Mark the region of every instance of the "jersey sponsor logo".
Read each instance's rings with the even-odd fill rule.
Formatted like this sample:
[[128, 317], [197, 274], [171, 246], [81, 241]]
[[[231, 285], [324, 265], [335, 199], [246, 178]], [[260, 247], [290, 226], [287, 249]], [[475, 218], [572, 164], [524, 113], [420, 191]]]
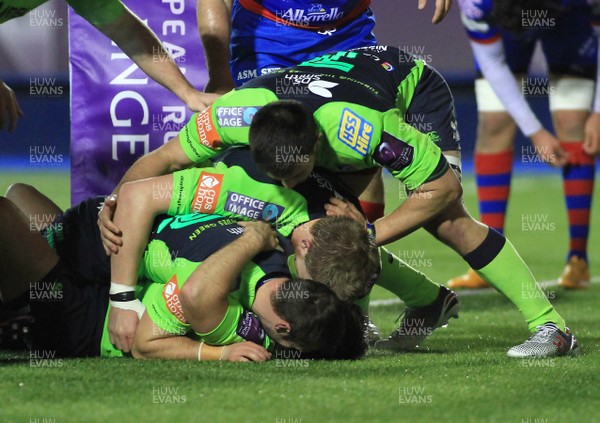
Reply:
[[260, 107], [258, 106], [243, 106], [241, 107], [217, 107], [216, 110], [217, 119], [220, 127], [246, 127], [250, 126], [251, 121], [254, 116]]
[[320, 80], [309, 82], [308, 87], [309, 91], [319, 96], [327, 98], [330, 98], [334, 95], [327, 88], [332, 88], [340, 84], [328, 81]]
[[251, 79], [257, 77], [257, 69], [246, 69], [238, 72], [237, 78], [238, 80], [242, 80]]
[[281, 69], [283, 69], [280, 67], [264, 67], [266, 68], [261, 68], [260, 73], [262, 75], [272, 73]]
[[354, 51], [374, 51], [378, 53], [382, 52], [386, 52], [388, 50], [388, 46], [382, 45], [376, 45], [374, 46], [365, 46], [352, 49]]
[[177, 277], [178, 276], [174, 275], [165, 286], [163, 290], [163, 297], [166, 303], [169, 312], [181, 322], [187, 324], [179, 298], [179, 287], [177, 281]]
[[212, 105], [205, 110], [205, 111], [198, 114], [196, 118], [196, 128], [200, 144], [210, 148], [218, 148], [220, 145], [220, 137], [218, 133], [212, 117]]
[[319, 3], [312, 3], [308, 9], [297, 9], [291, 8], [276, 12], [277, 17], [292, 23], [302, 25], [310, 25], [314, 23], [319, 23], [332, 22], [341, 19], [344, 15], [344, 11], [340, 12], [338, 7], [333, 7], [328, 10]]
[[203, 171], [200, 176], [197, 189], [193, 199], [192, 206], [191, 208], [193, 212], [210, 214], [214, 213], [222, 185], [223, 175], [215, 173], [209, 173]]
[[255, 343], [261, 345], [263, 344], [265, 338], [265, 334], [264, 330], [261, 325], [259, 318], [253, 313], [248, 311], [244, 311], [241, 315], [236, 331], [239, 336], [244, 339]]
[[385, 69], [385, 70], [389, 72], [394, 70], [394, 66], [392, 65], [388, 62], [385, 62], [380, 65]]
[[407, 167], [412, 163], [414, 155], [414, 147], [395, 137], [385, 132], [382, 134], [382, 142], [378, 147], [373, 157], [376, 162], [393, 170], [399, 171]]
[[362, 156], [364, 156], [368, 153], [370, 144], [373, 134], [373, 125], [369, 122], [359, 116], [349, 109], [345, 108], [342, 113], [341, 121], [339, 126], [338, 137], [340, 141], [341, 141]]
[[270, 222], [276, 220], [283, 212], [285, 208], [279, 205], [267, 202], [251, 197], [235, 192], [228, 192], [225, 207], [225, 211], [254, 220], [258, 220]]

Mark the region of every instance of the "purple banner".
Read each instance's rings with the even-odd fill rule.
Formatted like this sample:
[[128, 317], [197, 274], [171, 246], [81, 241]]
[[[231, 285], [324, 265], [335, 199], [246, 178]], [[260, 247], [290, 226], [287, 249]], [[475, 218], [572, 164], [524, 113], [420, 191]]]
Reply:
[[[138, 157], [158, 147], [177, 134], [193, 113], [173, 94], [147, 76], [111, 41], [70, 9], [69, 14], [70, 46], [71, 120], [71, 191], [73, 204], [91, 196], [109, 194], [125, 172]], [[203, 51], [198, 33], [195, 14], [196, 0], [173, 0], [169, 1], [127, 0], [126, 5], [154, 30], [186, 77], [195, 87], [202, 89], [207, 80], [207, 75]], [[155, 60], [162, 59], [156, 55]]]

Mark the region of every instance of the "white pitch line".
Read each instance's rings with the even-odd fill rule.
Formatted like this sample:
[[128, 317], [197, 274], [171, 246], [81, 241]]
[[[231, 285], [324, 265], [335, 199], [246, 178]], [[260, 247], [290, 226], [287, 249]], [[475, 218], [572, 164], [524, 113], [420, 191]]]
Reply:
[[[497, 291], [493, 288], [484, 288], [482, 289], [462, 290], [458, 290], [454, 291], [459, 297], [476, 296], [493, 292]], [[370, 301], [370, 306], [373, 307], [384, 306], [389, 305], [400, 304], [403, 302], [398, 298], [394, 298], [392, 299], [386, 299], [376, 300]], [[552, 280], [550, 281], [543, 281], [539, 283], [542, 288], [548, 288], [558, 286], [558, 280]], [[600, 277], [593, 277], [590, 282], [595, 283], [600, 282]]]

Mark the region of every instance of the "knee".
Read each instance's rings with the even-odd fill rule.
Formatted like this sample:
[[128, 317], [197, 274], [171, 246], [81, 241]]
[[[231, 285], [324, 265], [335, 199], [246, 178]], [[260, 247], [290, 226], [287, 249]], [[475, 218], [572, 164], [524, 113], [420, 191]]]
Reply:
[[5, 197], [9, 200], [13, 201], [26, 194], [30, 192], [35, 191], [34, 187], [30, 185], [22, 183], [15, 183], [10, 185], [5, 193]]
[[555, 112], [553, 115], [553, 121], [556, 133], [560, 138], [568, 140], [579, 140], [583, 139], [586, 119], [588, 115], [587, 111], [581, 111], [579, 112], [574, 111], [570, 112]]
[[516, 126], [509, 114], [504, 112], [485, 112], [479, 113], [478, 122], [478, 136], [479, 140], [483, 141], [493, 138], [505, 136], [511, 136], [514, 134]]

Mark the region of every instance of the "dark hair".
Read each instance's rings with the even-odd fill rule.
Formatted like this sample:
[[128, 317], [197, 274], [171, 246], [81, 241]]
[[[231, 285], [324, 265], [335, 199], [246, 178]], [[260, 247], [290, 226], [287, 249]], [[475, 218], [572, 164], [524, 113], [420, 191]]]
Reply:
[[305, 259], [308, 272], [312, 278], [322, 282], [331, 288], [342, 301], [352, 301], [367, 294], [373, 276], [379, 269], [379, 256], [377, 248], [372, 247], [366, 227], [349, 217], [338, 216], [319, 219], [310, 229], [313, 241]]
[[564, 11], [558, 0], [495, 0], [489, 21], [493, 25], [504, 30], [517, 35], [532, 28], [523, 23], [524, 11], [543, 10], [548, 12], [545, 18], [549, 19], [557, 17]]
[[255, 162], [263, 171], [278, 179], [283, 179], [294, 173], [294, 168], [307, 162], [310, 155], [314, 154], [318, 135], [316, 122], [311, 112], [300, 102], [293, 100], [281, 100], [266, 105], [259, 109], [252, 119], [249, 132], [249, 145]]
[[343, 302], [325, 285], [315, 281], [296, 278], [285, 282], [271, 295], [271, 302], [277, 314], [289, 323], [291, 328], [285, 339], [298, 345], [303, 357], [310, 358], [337, 359], [356, 359], [364, 355], [366, 348], [362, 330], [364, 319], [358, 307]]

